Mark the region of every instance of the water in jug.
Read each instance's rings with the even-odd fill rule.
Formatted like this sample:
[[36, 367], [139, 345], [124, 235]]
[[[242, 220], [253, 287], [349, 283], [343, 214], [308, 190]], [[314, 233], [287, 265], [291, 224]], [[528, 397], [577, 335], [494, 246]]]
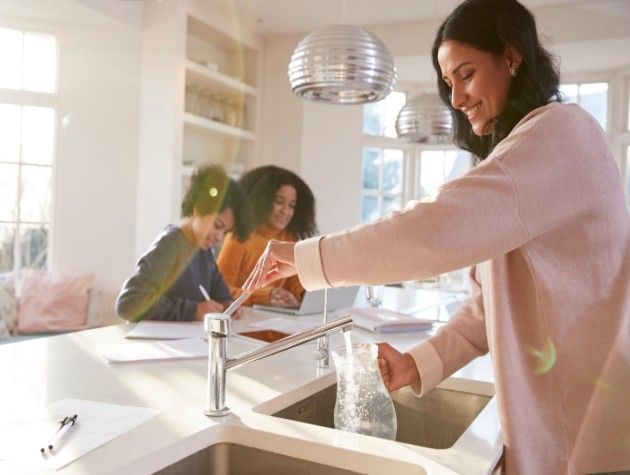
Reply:
[[378, 350], [376, 344], [351, 344], [347, 336], [346, 346], [337, 349], [332, 353], [337, 373], [337, 395], [334, 413], [334, 420], [335, 428], [345, 431], [363, 434], [392, 440], [396, 438], [397, 422], [396, 415], [392, 400], [384, 384], [378, 368], [377, 358]]

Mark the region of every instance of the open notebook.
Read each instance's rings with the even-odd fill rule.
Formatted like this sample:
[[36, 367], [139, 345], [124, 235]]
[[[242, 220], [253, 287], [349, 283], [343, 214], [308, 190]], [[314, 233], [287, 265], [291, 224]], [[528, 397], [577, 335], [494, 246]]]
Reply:
[[352, 316], [354, 325], [378, 333], [386, 333], [427, 330], [432, 328], [436, 320], [418, 318], [410, 314], [398, 312], [391, 310], [379, 308], [351, 308], [343, 311]]

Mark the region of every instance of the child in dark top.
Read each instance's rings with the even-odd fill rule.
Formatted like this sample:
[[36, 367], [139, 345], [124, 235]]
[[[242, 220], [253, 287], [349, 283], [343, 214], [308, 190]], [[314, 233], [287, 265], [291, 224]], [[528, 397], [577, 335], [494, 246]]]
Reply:
[[[232, 301], [230, 292], [217, 268], [212, 249], [222, 240], [225, 233], [231, 230], [242, 240], [247, 238], [251, 230], [248, 201], [242, 187], [227, 176], [223, 169], [217, 166], [208, 166], [200, 169], [193, 175], [190, 186], [182, 203], [182, 213], [183, 219], [179, 225], [167, 225], [148, 250], [139, 260], [135, 272], [124, 284], [116, 302], [116, 311], [120, 317], [130, 321], [153, 320], [187, 321], [202, 320], [206, 313], [223, 311]], [[205, 299], [200, 287], [204, 288], [210, 299]]]

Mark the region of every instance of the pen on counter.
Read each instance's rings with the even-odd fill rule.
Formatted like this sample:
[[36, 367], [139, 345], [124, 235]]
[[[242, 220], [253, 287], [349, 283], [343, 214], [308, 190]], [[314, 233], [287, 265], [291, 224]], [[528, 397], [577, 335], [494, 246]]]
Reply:
[[210, 300], [210, 297], [205, 288], [201, 284], [198, 286], [201, 293], [207, 302], [208, 301]]
[[78, 416], [77, 413], [71, 417], [67, 416], [59, 422], [59, 427], [53, 436], [52, 441], [47, 446], [40, 448], [41, 455], [45, 455], [46, 451], [52, 452], [57, 447], [58, 447], [62, 440], [67, 437], [67, 435], [72, 427], [76, 424]]

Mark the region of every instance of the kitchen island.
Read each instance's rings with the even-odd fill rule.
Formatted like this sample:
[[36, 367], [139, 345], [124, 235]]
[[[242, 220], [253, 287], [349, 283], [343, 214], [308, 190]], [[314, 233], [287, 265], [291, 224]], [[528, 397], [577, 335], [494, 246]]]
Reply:
[[[207, 380], [207, 359], [200, 359], [108, 364], [97, 350], [98, 345], [134, 342], [123, 338], [130, 325], [114, 326], [0, 346], [1, 404], [0, 425], [21, 413], [67, 398], [159, 409], [158, 415], [83, 456], [56, 472], [13, 465], [0, 460], [0, 473], [127, 474], [154, 473], [210, 446], [222, 443], [236, 444], [359, 473], [382, 473], [481, 474], [490, 472], [501, 451], [500, 430], [495, 398], [491, 399], [460, 439], [449, 449], [432, 449], [345, 432], [272, 416], [276, 411], [335, 383], [334, 370], [320, 370], [313, 359], [314, 341], [228, 372], [226, 398], [232, 414], [222, 418], [209, 418], [203, 414]], [[492, 373], [488, 356], [472, 362], [439, 386], [449, 389], [493, 396]], [[354, 328], [352, 334], [354, 342], [387, 341], [403, 351], [429, 335], [425, 332], [380, 335]], [[249, 330], [252, 323], [280, 315], [245, 309], [246, 317], [234, 323], [234, 331]], [[256, 347], [257, 343], [234, 337], [229, 340], [229, 353], [234, 355]], [[332, 349], [343, 344], [343, 337], [336, 333], [332, 338]], [[298, 318], [318, 324], [321, 320], [321, 315]]]

